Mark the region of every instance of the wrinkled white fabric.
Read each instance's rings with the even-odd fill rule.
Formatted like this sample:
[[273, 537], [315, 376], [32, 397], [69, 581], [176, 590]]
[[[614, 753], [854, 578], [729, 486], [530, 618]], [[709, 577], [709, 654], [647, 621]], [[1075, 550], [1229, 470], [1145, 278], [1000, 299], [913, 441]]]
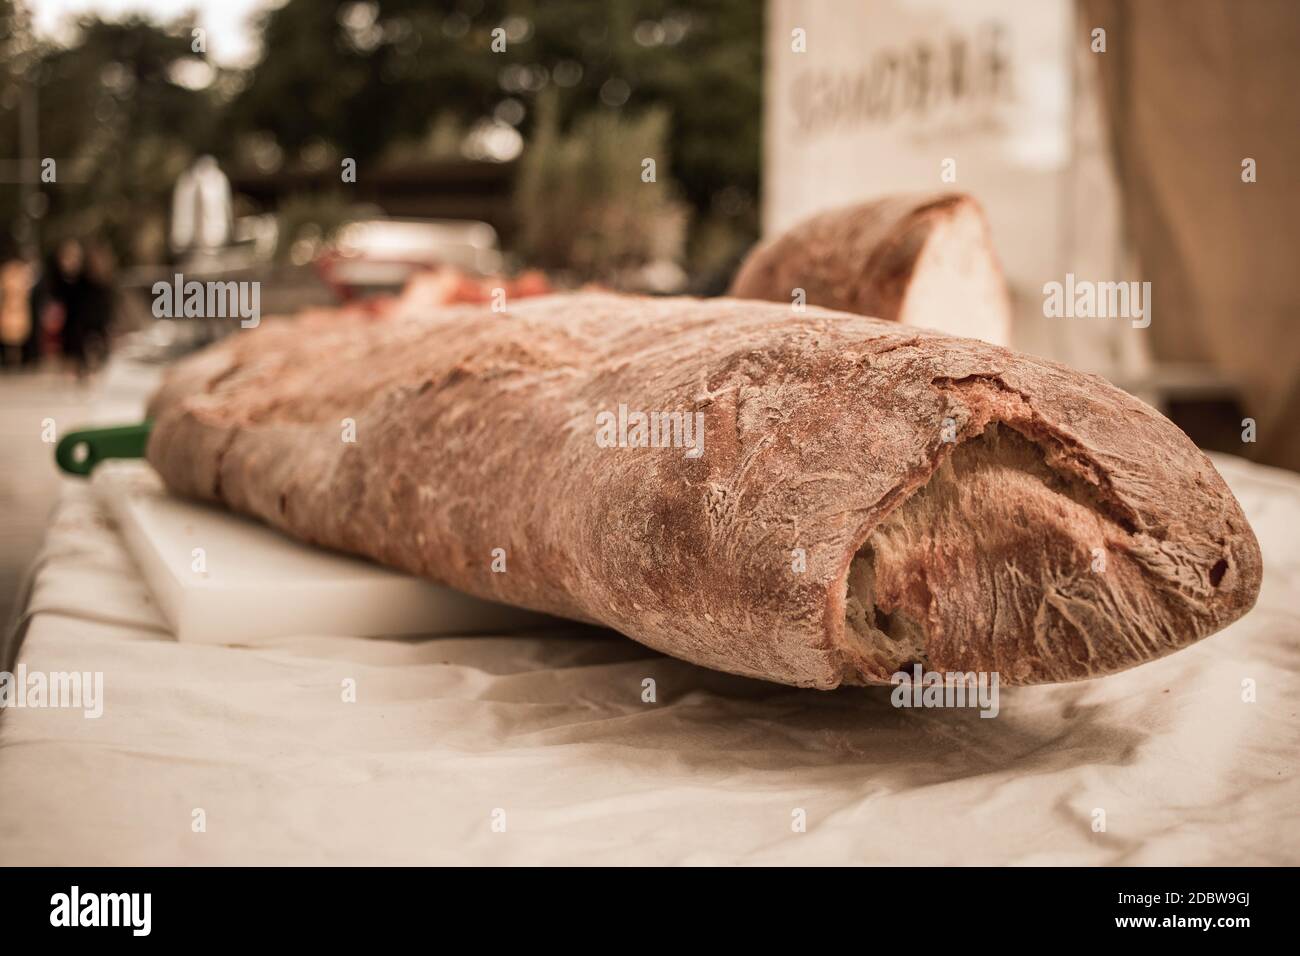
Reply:
[[[1173, 656], [1115, 676], [1071, 685], [1002, 689], [1000, 716], [982, 720], [975, 711], [893, 709], [887, 689], [798, 690], [712, 672], [664, 657], [610, 632], [582, 629], [536, 636], [394, 640], [302, 637], [231, 647], [178, 644], [170, 637], [127, 553], [87, 486], [71, 483], [55, 519], [30, 603], [31, 624], [19, 658], [32, 671], [104, 671], [104, 716], [89, 720], [76, 710], [11, 709], [0, 716], [0, 862], [12, 864], [827, 863], [862, 864], [1300, 864], [1296, 757], [1300, 744], [1300, 614], [1300, 477], [1230, 459], [1215, 459], [1261, 538], [1266, 572], [1258, 607], [1233, 627]], [[656, 681], [656, 702], [642, 701], [644, 679]], [[1242, 701], [1246, 679], [1256, 682], [1257, 702]], [[356, 703], [343, 700], [348, 679], [355, 681]], [[806, 832], [795, 832], [798, 809], [806, 814]]]

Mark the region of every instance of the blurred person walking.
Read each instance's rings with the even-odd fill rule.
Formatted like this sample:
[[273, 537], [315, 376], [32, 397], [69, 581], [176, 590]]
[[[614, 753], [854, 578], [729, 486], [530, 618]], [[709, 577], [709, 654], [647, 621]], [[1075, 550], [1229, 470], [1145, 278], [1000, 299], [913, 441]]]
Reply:
[[34, 269], [17, 247], [10, 243], [0, 249], [0, 367], [8, 369], [34, 364], [39, 356], [39, 342], [33, 317], [32, 298]]
[[65, 239], [58, 246], [45, 278], [42, 324], [46, 331], [56, 334], [61, 352], [77, 378], [81, 380], [101, 364], [107, 353], [107, 333], [111, 307], [111, 294], [102, 262], [95, 263], [103, 254], [93, 251], [89, 263], [86, 250], [78, 239]]
[[116, 295], [114, 279], [115, 263], [109, 246], [101, 241], [93, 241], [86, 248], [84, 303], [85, 308], [84, 347], [91, 367], [96, 370], [106, 362], [110, 348], [110, 334], [114, 318]]

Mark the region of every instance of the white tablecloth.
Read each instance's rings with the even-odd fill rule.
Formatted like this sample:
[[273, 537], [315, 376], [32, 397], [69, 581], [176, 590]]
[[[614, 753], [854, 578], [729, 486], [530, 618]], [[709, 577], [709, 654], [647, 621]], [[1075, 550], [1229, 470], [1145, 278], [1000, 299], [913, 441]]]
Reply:
[[[104, 714], [96, 720], [69, 709], [11, 709], [0, 718], [0, 862], [31, 864], [448, 863], [1299, 864], [1300, 641], [1300, 477], [1224, 458], [1215, 461], [1242, 503], [1264, 547], [1265, 577], [1258, 605], [1243, 621], [1187, 650], [1120, 675], [1072, 685], [1002, 689], [1000, 716], [982, 720], [975, 711], [893, 709], [887, 688], [802, 691], [711, 672], [663, 657], [609, 632], [415, 640], [301, 637], [231, 648], [179, 644], [171, 638], [119, 538], [84, 483], [69, 482], [33, 587], [20, 659], [30, 670], [104, 672]], [[656, 680], [657, 701], [642, 702], [642, 680]], [[1242, 701], [1245, 679], [1256, 682], [1256, 702]], [[343, 700], [346, 679], [355, 680], [356, 702]], [[806, 833], [792, 825], [803, 810]]]

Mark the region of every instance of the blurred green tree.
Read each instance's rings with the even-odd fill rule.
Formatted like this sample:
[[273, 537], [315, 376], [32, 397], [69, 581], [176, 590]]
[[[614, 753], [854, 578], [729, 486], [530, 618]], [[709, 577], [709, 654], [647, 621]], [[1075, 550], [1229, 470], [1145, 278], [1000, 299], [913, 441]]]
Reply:
[[[319, 165], [325, 157], [351, 156], [363, 162], [410, 151], [411, 142], [429, 141], [451, 118], [463, 129], [486, 123], [512, 125], [527, 143], [537, 124], [539, 95], [553, 99], [557, 129], [563, 133], [599, 115], [622, 115], [630, 122], [650, 111], [664, 112], [673, 175], [698, 224], [711, 223], [709, 248], [692, 251], [717, 258], [752, 241], [757, 233], [760, 139], [762, 4], [756, 0], [612, 0], [603, 4], [530, 0], [453, 0], [432, 4], [424, 0], [291, 0], [264, 16], [262, 55], [224, 117], [230, 141], [273, 139], [287, 165]], [[505, 30], [505, 50], [492, 52], [493, 30]], [[641, 156], [627, 156], [629, 176], [639, 176]]]
[[21, 178], [24, 174], [21, 162], [24, 115], [24, 109], [33, 106], [30, 102], [25, 103], [24, 71], [34, 58], [34, 42], [26, 12], [18, 9], [13, 0], [0, 0], [0, 231], [0, 246], [7, 251], [29, 241], [30, 222], [21, 215], [24, 199]]
[[[134, 16], [116, 23], [82, 16], [71, 45], [37, 44], [15, 24], [15, 0], [0, 0], [0, 159], [18, 157], [19, 103], [23, 86], [33, 86], [39, 105], [39, 153], [59, 160], [59, 188], [41, 188], [48, 204], [42, 221], [48, 245], [60, 233], [97, 231], [112, 237], [121, 255], [136, 261], [159, 257], [170, 191], [179, 172], [200, 152], [213, 152], [229, 168], [318, 170], [346, 155], [361, 162], [439, 158], [464, 144], [467, 130], [518, 131], [488, 142], [527, 143], [537, 126], [539, 96], [553, 100], [555, 137], [617, 129], [598, 118], [617, 119], [629, 130], [653, 114], [674, 191], [691, 208], [693, 266], [707, 265], [750, 243], [757, 232], [762, 26], [760, 0], [611, 0], [602, 4], [546, 0], [290, 0], [261, 15], [261, 57], [247, 70], [219, 70], [191, 45], [192, 18], [159, 25]], [[13, 222], [20, 200], [15, 185], [0, 185], [0, 215]], [[628, 176], [639, 177], [641, 156], [627, 155]], [[492, 52], [493, 30], [505, 31], [505, 51]], [[628, 150], [644, 148], [634, 136]]]
[[[202, 77], [213, 72], [203, 53], [194, 53], [188, 18], [162, 27], [136, 16], [117, 23], [86, 16], [77, 21], [75, 42], [67, 47], [33, 42], [29, 36], [9, 33], [10, 49], [3, 51], [8, 83], [0, 95], [0, 127], [7, 156], [17, 159], [24, 143], [18, 134], [22, 97], [33, 96], [36, 106], [37, 158], [54, 160], [55, 183], [41, 183], [38, 209], [46, 248], [64, 235], [95, 236], [108, 241], [127, 259], [155, 259], [160, 256], [171, 187], [191, 158], [211, 144], [218, 119], [212, 88], [193, 88], [196, 69]], [[19, 190], [15, 184], [5, 183], [6, 221], [13, 222]], [[12, 25], [13, 0], [0, 0], [0, 23], [7, 7]], [[35, 169], [24, 166], [23, 175], [32, 176]]]

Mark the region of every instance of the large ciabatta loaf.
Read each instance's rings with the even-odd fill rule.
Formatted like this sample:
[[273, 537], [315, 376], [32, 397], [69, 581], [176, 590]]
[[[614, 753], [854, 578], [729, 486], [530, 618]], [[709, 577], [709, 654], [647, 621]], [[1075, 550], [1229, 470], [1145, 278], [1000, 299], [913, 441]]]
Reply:
[[741, 265], [728, 294], [737, 297], [790, 303], [797, 289], [803, 289], [807, 303], [1005, 345], [1010, 343], [1011, 313], [1009, 296], [981, 206], [967, 194], [897, 195], [825, 211], [806, 220], [752, 250]]
[[[482, 597], [610, 626], [654, 648], [709, 667], [804, 686], [883, 682], [904, 663], [945, 671], [997, 671], [1009, 684], [1070, 680], [1112, 672], [1172, 652], [1230, 623], [1253, 605], [1262, 572], [1257, 543], [1238, 505], [1207, 459], [1168, 420], [1100, 378], [993, 346], [852, 315], [759, 302], [580, 294], [531, 299], [503, 313], [466, 307], [378, 323], [266, 323], [178, 364], [154, 399], [149, 458], [173, 490], [251, 514], [306, 541], [364, 555]], [[607, 447], [613, 432], [635, 441], [637, 412], [701, 413], [705, 428], [702, 455], [687, 447]]]

